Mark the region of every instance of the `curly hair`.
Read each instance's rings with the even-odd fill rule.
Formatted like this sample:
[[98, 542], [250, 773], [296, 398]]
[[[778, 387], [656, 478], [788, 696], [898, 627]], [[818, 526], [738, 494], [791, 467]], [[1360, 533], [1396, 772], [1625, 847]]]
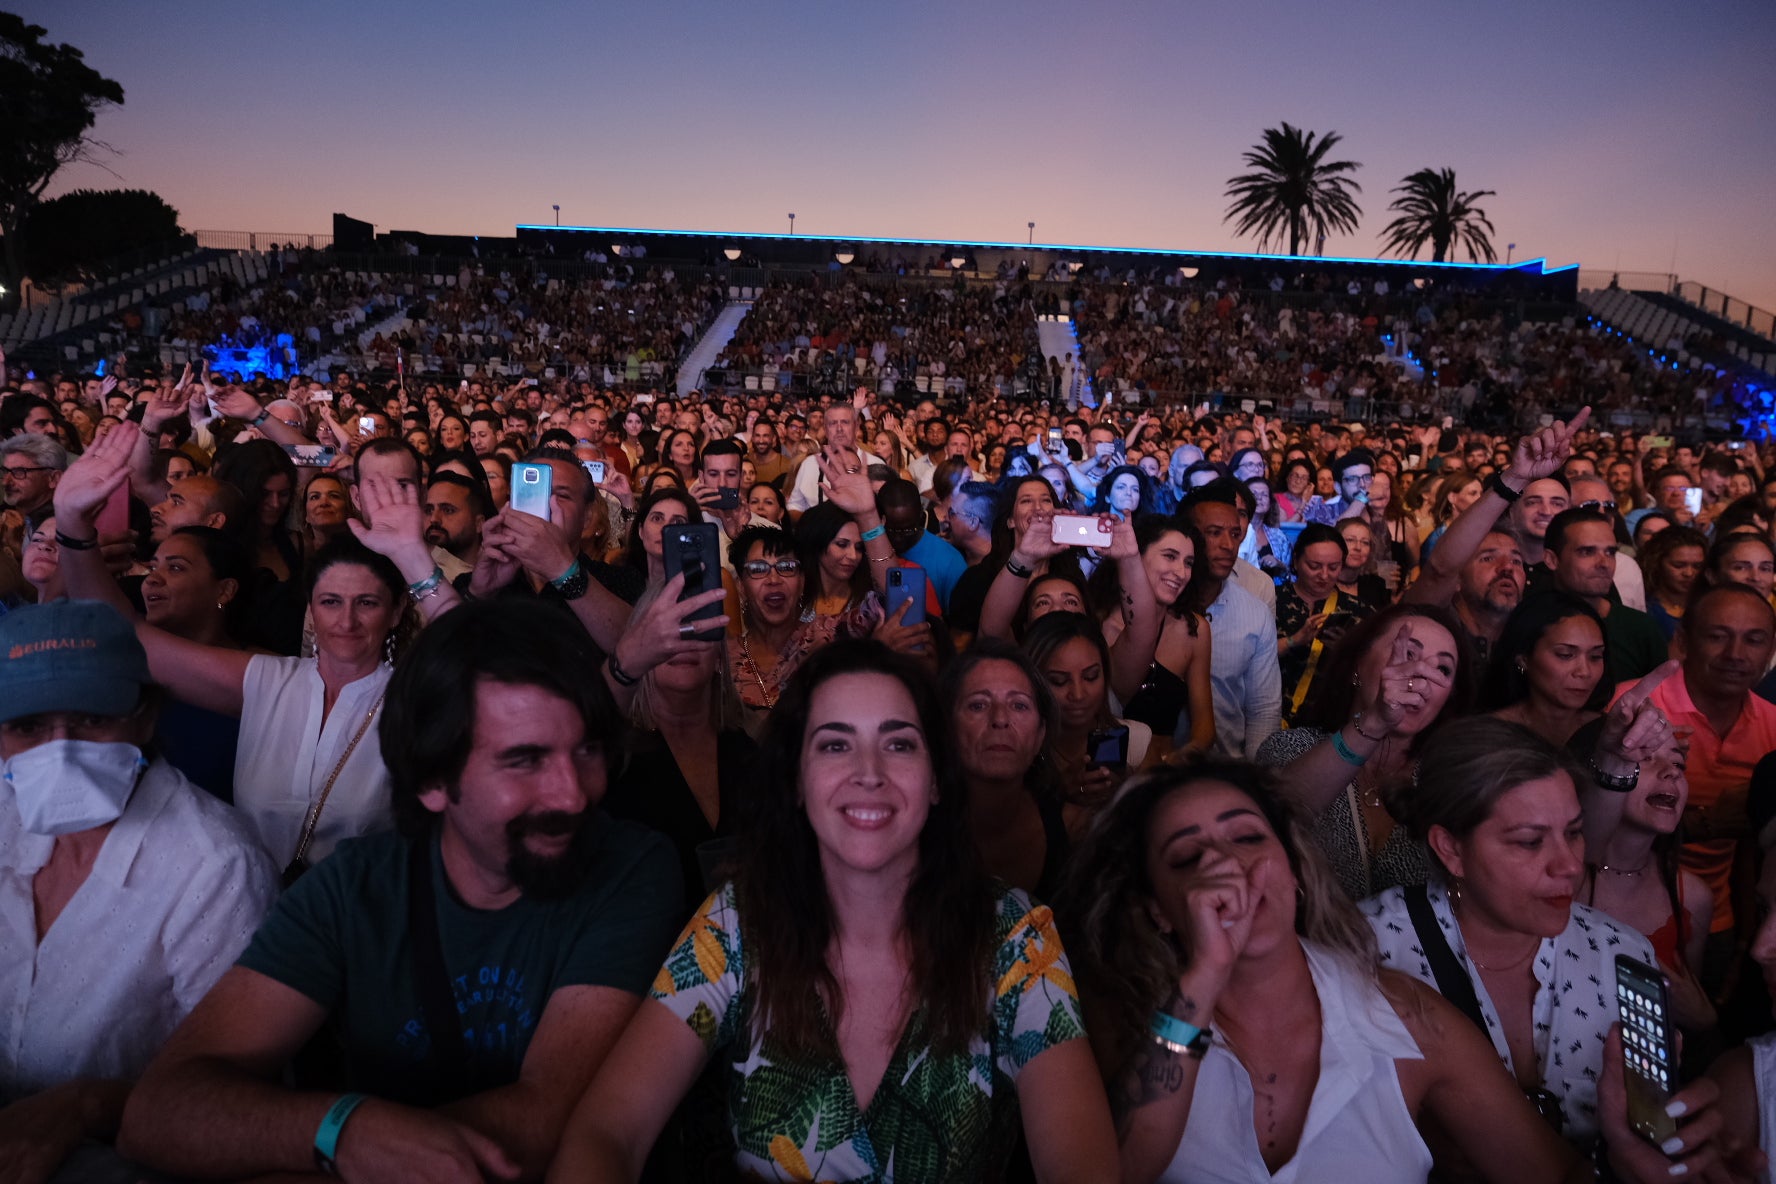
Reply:
[[1191, 955], [1181, 936], [1162, 934], [1149, 913], [1155, 890], [1148, 869], [1149, 830], [1157, 810], [1171, 796], [1203, 784], [1231, 787], [1252, 800], [1284, 847], [1297, 887], [1296, 934], [1338, 952], [1373, 976], [1377, 964], [1374, 934], [1340, 886], [1301, 809], [1277, 790], [1271, 773], [1247, 763], [1211, 761], [1182, 768], [1166, 767], [1132, 777], [1097, 817], [1073, 857], [1054, 910], [1087, 1008], [1088, 1027], [1102, 1075], [1113, 1080], [1145, 1043], [1148, 1017], [1170, 997]]

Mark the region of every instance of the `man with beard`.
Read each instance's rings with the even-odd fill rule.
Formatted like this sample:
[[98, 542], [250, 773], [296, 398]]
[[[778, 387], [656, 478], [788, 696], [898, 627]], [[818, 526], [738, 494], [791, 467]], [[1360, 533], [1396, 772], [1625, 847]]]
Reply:
[[[1529, 544], [1501, 519], [1531, 489], [1546, 484], [1565, 496], [1565, 485], [1543, 479], [1556, 472], [1572, 453], [1572, 440], [1590, 416], [1585, 407], [1568, 423], [1556, 422], [1519, 441], [1508, 467], [1488, 478], [1480, 498], [1450, 522], [1443, 537], [1421, 568], [1420, 578], [1404, 591], [1401, 602], [1452, 606], [1463, 621], [1478, 657], [1484, 661], [1506, 618], [1519, 604], [1526, 588], [1526, 550]], [[1542, 519], [1534, 545], [1539, 553], [1547, 521]]]
[[[455, 607], [429, 624], [391, 681], [379, 736], [400, 832], [345, 842], [286, 892], [241, 958], [180, 1027], [144, 1078], [125, 1113], [120, 1149], [130, 1158], [180, 1177], [231, 1178], [321, 1170], [354, 1179], [457, 1181], [542, 1176], [570, 1112], [646, 991], [676, 929], [681, 894], [678, 859], [666, 839], [599, 810], [623, 726], [599, 672], [603, 655], [544, 604], [510, 600]], [[286, 1088], [280, 1074], [328, 1021], [344, 1047], [343, 1079]]]
[[425, 515], [424, 539], [434, 550], [441, 549], [459, 562], [456, 572], [445, 569], [445, 579], [453, 579], [459, 574], [472, 570], [479, 558], [485, 513], [480, 505], [481, 492], [474, 482], [457, 472], [441, 471], [434, 474], [426, 491], [423, 508]]

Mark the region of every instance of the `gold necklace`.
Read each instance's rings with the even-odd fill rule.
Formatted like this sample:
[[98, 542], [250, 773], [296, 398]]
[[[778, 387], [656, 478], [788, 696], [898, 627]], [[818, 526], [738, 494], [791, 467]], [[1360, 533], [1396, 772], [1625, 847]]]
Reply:
[[744, 663], [750, 670], [763, 698], [766, 709], [773, 709], [776, 705], [776, 696], [771, 693], [763, 678], [761, 670], [751, 654], [749, 632], [743, 629], [740, 646]]

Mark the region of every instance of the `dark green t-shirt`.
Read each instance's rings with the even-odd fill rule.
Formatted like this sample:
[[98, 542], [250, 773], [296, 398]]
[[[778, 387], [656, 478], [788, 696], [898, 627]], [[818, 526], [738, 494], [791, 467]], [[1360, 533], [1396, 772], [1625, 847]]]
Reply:
[[595, 853], [588, 881], [571, 897], [550, 901], [523, 899], [500, 910], [482, 911], [465, 907], [446, 882], [435, 836], [429, 840], [440, 942], [463, 1027], [466, 1062], [449, 1067], [427, 1061], [430, 1043], [415, 987], [409, 929], [409, 842], [391, 833], [345, 841], [283, 895], [237, 963], [301, 992], [329, 1011], [343, 1040], [351, 1089], [407, 1104], [430, 1106], [514, 1082], [551, 993], [562, 987], [591, 984], [645, 995], [679, 926], [681, 885], [677, 858], [666, 839], [635, 824], [613, 820], [599, 811], [593, 818]]
[[1647, 613], [1613, 602], [1609, 614], [1604, 620], [1606, 651], [1606, 673], [1614, 685], [1642, 678], [1668, 659], [1668, 646], [1663, 632]]

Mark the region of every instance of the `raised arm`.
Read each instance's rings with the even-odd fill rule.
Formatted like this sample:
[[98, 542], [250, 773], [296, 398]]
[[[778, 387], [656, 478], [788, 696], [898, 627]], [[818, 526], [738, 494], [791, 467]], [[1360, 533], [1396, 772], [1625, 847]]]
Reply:
[[1052, 541], [1053, 512], [1040, 510], [1033, 513], [1026, 528], [992, 582], [983, 601], [978, 632], [980, 636], [1013, 640], [1012, 626], [1030, 583], [1031, 576], [1040, 565], [1066, 552], [1067, 546]]
[[147, 654], [151, 676], [177, 698], [219, 713], [238, 716], [242, 712], [243, 684], [251, 654], [189, 641], [141, 621], [107, 570], [97, 546], [96, 516], [108, 497], [130, 479], [130, 460], [140, 429], [126, 421], [73, 462], [58, 483], [55, 494], [57, 532], [62, 538], [60, 564], [72, 598], [106, 601], [135, 623], [136, 632]]
[[[487, 547], [494, 548], [493, 558], [505, 557], [509, 569], [520, 568], [539, 583], [554, 583], [571, 574], [579, 556], [560, 523], [507, 509], [488, 520], [483, 529], [484, 559], [489, 559]], [[630, 616], [631, 607], [595, 579], [590, 579], [586, 594], [565, 603], [597, 645], [607, 653], [615, 650]], [[480, 577], [483, 565], [478, 564], [476, 576]]]
[[1205, 756], [1214, 749], [1217, 736], [1211, 676], [1213, 638], [1207, 621], [1200, 621], [1194, 640], [1192, 658], [1187, 676], [1188, 704], [1190, 715], [1190, 739], [1182, 751], [1183, 755]]
[[197, 394], [190, 384], [190, 366], [187, 365], [179, 385], [169, 392], [157, 387], [144, 404], [141, 426], [130, 455], [130, 484], [132, 493], [145, 504], [154, 505], [165, 499], [167, 490], [164, 478], [156, 478], [153, 469], [155, 441], [165, 424], [187, 414], [188, 405]]
[[1593, 752], [1585, 755], [1584, 776], [1579, 783], [1586, 850], [1600, 853], [1621, 823], [1630, 791], [1612, 790], [1604, 779], [1651, 777], [1657, 775], [1651, 764], [1663, 748], [1677, 759], [1669, 720], [1651, 698], [1656, 687], [1682, 668], [1675, 658], [1662, 664], [1621, 695], [1607, 712]]
[[298, 445], [315, 443], [306, 434], [271, 415], [253, 396], [239, 387], [230, 385], [215, 397], [215, 403], [224, 415], [245, 421], [269, 439], [281, 445]]
[[[1582, 408], [1567, 425], [1557, 422], [1520, 441], [1508, 467], [1484, 488], [1482, 495], [1474, 504], [1451, 520], [1429, 559], [1421, 566], [1419, 579], [1404, 591], [1401, 602], [1447, 605], [1458, 590], [1461, 572], [1509, 506], [1529, 483], [1557, 472], [1572, 452], [1572, 437], [1589, 418], [1590, 408]], [[1502, 484], [1513, 493], [1509, 498], [1497, 491], [1496, 484]]]
[[443, 576], [424, 540], [420, 492], [416, 485], [405, 485], [391, 478], [365, 474], [358, 484], [359, 505], [368, 524], [349, 518], [347, 524], [360, 543], [393, 561], [408, 585], [408, 592], [424, 622], [429, 623], [462, 603], [458, 592]]
[[712, 642], [700, 641], [694, 636], [696, 632], [727, 628], [727, 615], [691, 622], [692, 614], [708, 605], [722, 603], [728, 589], [713, 589], [680, 601], [685, 576], [680, 572], [636, 606], [616, 648], [604, 664], [603, 674], [621, 712], [627, 716], [641, 678], [649, 671], [682, 654], [695, 653], [705, 646], [725, 644], [720, 640]]
[[1116, 562], [1122, 602], [1110, 610], [1122, 614], [1124, 627], [1111, 648], [1111, 684], [1120, 701], [1125, 704], [1137, 694], [1152, 666], [1163, 626], [1162, 613], [1143, 563], [1131, 521], [1106, 515], [1100, 519], [1100, 528], [1110, 528], [1113, 541], [1104, 556], [1105, 562]]
[[830, 500], [851, 515], [863, 536], [863, 547], [869, 566], [872, 586], [884, 600], [887, 594], [887, 571], [894, 558], [893, 546], [888, 542], [870, 481], [857, 453], [844, 454], [827, 446], [813, 456], [821, 475], [820, 486]]

